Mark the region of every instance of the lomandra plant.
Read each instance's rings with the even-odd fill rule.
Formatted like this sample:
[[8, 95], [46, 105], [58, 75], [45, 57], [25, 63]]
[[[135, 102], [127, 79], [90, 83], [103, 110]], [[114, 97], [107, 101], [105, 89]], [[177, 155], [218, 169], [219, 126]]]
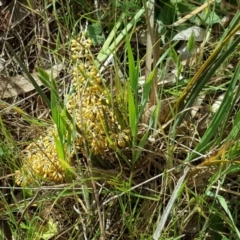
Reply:
[[[34, 141], [21, 152], [28, 151], [25, 158], [30, 156], [24, 175], [33, 178], [31, 182], [25, 181], [26, 185], [30, 184], [30, 194], [26, 195], [27, 187], [23, 186], [23, 204], [15, 201], [21, 211], [20, 222], [14, 221], [15, 215], [11, 215], [14, 225], [22, 227], [17, 232], [25, 231], [30, 238], [34, 236], [45, 239], [58, 238], [63, 231], [69, 239], [109, 239], [114, 237], [118, 239], [179, 239], [185, 237], [205, 239], [206, 235], [231, 239], [240, 238], [237, 224], [238, 214], [238, 205], [228, 195], [238, 195], [235, 190], [239, 168], [239, 111], [237, 103], [239, 94], [238, 78], [240, 71], [239, 64], [234, 66], [234, 74], [230, 70], [226, 85], [219, 87], [212, 84], [212, 78], [222, 72], [222, 64], [237, 55], [236, 51], [239, 41], [239, 36], [235, 34], [239, 29], [239, 13], [236, 13], [229, 26], [224, 32], [222, 37], [202, 66], [197, 66], [192, 78], [185, 77], [180, 83], [180, 76], [184, 65], [176, 50], [177, 44], [169, 43], [161, 47], [161, 53], [151, 66], [152, 52], [154, 44], [147, 44], [148, 60], [147, 65], [151, 68], [141, 85], [139, 79], [143, 74], [143, 61], [140, 51], [134, 52], [136, 44], [130, 41], [140, 18], [147, 21], [152, 18], [146, 28], [149, 39], [154, 16], [146, 13], [148, 7], [155, 7], [147, 2], [128, 19], [128, 11], [113, 9], [114, 25], [96, 57], [92, 51], [91, 33], [83, 34], [77, 33], [77, 19], [71, 37], [71, 75], [73, 79], [70, 91], [63, 97], [58, 95], [59, 85], [39, 67], [39, 77], [44, 85], [50, 90], [49, 98], [35, 82], [20, 59], [11, 51], [51, 111], [52, 125], [43, 137]], [[225, 94], [219, 108], [210, 113], [203, 133], [198, 133], [198, 123], [190, 114], [191, 109], [199, 95], [208, 94], [209, 88]], [[172, 87], [165, 86], [157, 74], [158, 70], [167, 75], [168, 65], [175, 66], [177, 80]], [[180, 30], [179, 22], [168, 21], [161, 24], [161, 44], [164, 44], [164, 35], [168, 39], [172, 33], [172, 27], [178, 26]], [[169, 110], [163, 122], [159, 120], [165, 96], [175, 93], [174, 104], [168, 104]], [[149, 100], [150, 92], [154, 88], [155, 108], [147, 119], [143, 120], [146, 112], [152, 104]], [[165, 0], [163, 9], [174, 10], [175, 5]], [[193, 37], [188, 41], [188, 50], [192, 49], [195, 43]], [[109, 62], [113, 63], [113, 70], [105, 70]], [[59, 19], [55, 3], [53, 3], [55, 18]], [[124, 80], [118, 76], [118, 70], [124, 71]], [[24, 179], [22, 174], [17, 184], [22, 185]], [[40, 186], [43, 193], [35, 189], [32, 185]], [[47, 236], [49, 226], [55, 231]], [[204, 4], [204, 9], [211, 10], [208, 4]], [[229, 182], [233, 185], [233, 189], [228, 190]], [[211, 110], [210, 100], [205, 102]], [[44, 235], [43, 226], [47, 221], [46, 227]], [[183, 111], [179, 110], [179, 105], [183, 105]], [[124, 59], [123, 67], [119, 58]], [[88, 20], [94, 22], [87, 13]], [[81, 2], [86, 8], [86, 2]], [[60, 230], [55, 229], [57, 224]]]

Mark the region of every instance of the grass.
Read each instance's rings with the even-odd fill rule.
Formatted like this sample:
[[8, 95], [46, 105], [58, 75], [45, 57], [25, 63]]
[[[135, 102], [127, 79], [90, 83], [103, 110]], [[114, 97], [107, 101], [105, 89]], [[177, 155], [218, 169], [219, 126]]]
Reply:
[[[1, 61], [5, 62], [5, 69], [0, 73], [11, 79], [20, 74], [25, 75], [35, 88], [31, 93], [23, 88], [20, 95], [1, 99], [0, 136], [1, 181], [0, 204], [0, 239], [27, 239], [31, 240], [70, 239], [219, 239], [240, 239], [238, 194], [239, 186], [239, 77], [240, 73], [239, 50], [240, 12], [228, 4], [231, 19], [226, 23], [220, 21], [226, 14], [219, 3], [212, 1], [208, 4], [185, 1], [155, 1], [155, 5], [146, 1], [90, 1], [43, 1], [35, 6], [28, 3], [26, 8], [29, 13], [25, 19], [18, 16], [12, 5], [7, 6], [17, 22], [2, 26], [6, 41], [1, 49], [4, 54]], [[203, 41], [199, 44], [190, 33], [185, 43], [189, 52], [196, 51], [189, 59], [183, 60], [178, 51], [180, 43], [171, 40], [176, 33], [199, 24], [208, 31]], [[48, 69], [58, 64], [65, 66], [55, 79]], [[145, 42], [141, 42], [138, 32], [139, 27], [145, 30]], [[37, 72], [40, 84], [33, 78], [33, 72]], [[7, 14], [4, 19], [10, 22]], [[17, 35], [17, 40], [12, 39]]]

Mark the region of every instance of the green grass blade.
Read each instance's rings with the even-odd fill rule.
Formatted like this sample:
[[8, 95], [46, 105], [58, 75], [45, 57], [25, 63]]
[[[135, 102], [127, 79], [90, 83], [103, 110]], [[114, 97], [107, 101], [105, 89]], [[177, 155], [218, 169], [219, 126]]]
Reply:
[[217, 198], [219, 202], [227, 214], [228, 216], [231, 221], [232, 225], [233, 226], [236, 233], [239, 239], [240, 239], [240, 233], [237, 227], [238, 226], [236, 226], [231, 213], [228, 207], [228, 205], [225, 199], [223, 199], [225, 198], [219, 195], [217, 195]]
[[128, 55], [129, 73], [129, 79], [131, 86], [132, 89], [134, 93], [134, 95], [136, 95], [138, 91], [138, 87], [139, 69], [139, 62], [138, 60], [135, 67], [134, 60], [134, 58], [131, 46], [129, 40], [128, 36], [127, 38], [127, 49]]
[[130, 43], [127, 38], [128, 63], [129, 61], [129, 74], [128, 93], [128, 110], [130, 127], [133, 139], [135, 146], [136, 141], [138, 124], [138, 88], [139, 68], [139, 63], [137, 60], [137, 64], [135, 67], [133, 53], [131, 48]]
[[[240, 42], [240, 36], [237, 37], [235, 41], [230, 45], [226, 51], [219, 56], [220, 52], [224, 49], [225, 49], [227, 44], [240, 28], [240, 24], [239, 24], [230, 32], [229, 32], [227, 36], [222, 43], [218, 46], [216, 48], [210, 56], [204, 63], [196, 73], [190, 81], [187, 86], [182, 93], [175, 107], [178, 107], [185, 99], [189, 92], [193, 89], [189, 98], [185, 106], [185, 109], [189, 108], [192, 104], [205, 84], [206, 84], [218, 68], [231, 54], [236, 48]], [[186, 110], [182, 112], [176, 122], [176, 125], [180, 125], [183, 119], [186, 114]]]
[[137, 129], [138, 123], [137, 110], [135, 104], [134, 98], [131, 87], [129, 85], [128, 88], [128, 106], [129, 122], [130, 128], [134, 143], [137, 135]]
[[149, 93], [150, 93], [153, 82], [154, 77], [155, 73], [155, 69], [149, 74], [148, 78], [145, 83], [143, 87], [143, 91], [142, 93], [140, 106], [138, 119], [140, 122], [140, 120], [145, 109], [145, 107], [148, 101], [149, 97]]
[[105, 59], [107, 55], [108, 58], [108, 50], [111, 43], [114, 39], [116, 36], [116, 34], [118, 30], [126, 16], [126, 13], [122, 13], [118, 20], [115, 24], [109, 35], [101, 49], [101, 51], [98, 55], [97, 59], [101, 62], [103, 62], [103, 59]]
[[[112, 53], [117, 49], [117, 47], [126, 36], [129, 31], [135, 26], [137, 22], [144, 13], [145, 11], [142, 7], [133, 18], [127, 25], [126, 28], [121, 31], [118, 35], [113, 43], [107, 48], [107, 44], [105, 47], [104, 45], [104, 51], [102, 51], [98, 54], [97, 59], [101, 63], [105, 61], [110, 55]], [[109, 43], [110, 41], [109, 39], [109, 41], [107, 40]], [[116, 36], [116, 31], [115, 34]], [[112, 40], [112, 35], [111, 38]]]
[[233, 125], [233, 127], [227, 138], [227, 140], [237, 140], [238, 136], [239, 138], [240, 132], [239, 133], [240, 125], [240, 112], [239, 110], [235, 118]]
[[153, 235], [153, 239], [155, 240], [159, 240], [164, 227], [170, 212], [172, 208], [174, 203], [177, 198], [181, 193], [183, 189], [183, 185], [182, 185], [188, 172], [189, 172], [189, 167], [185, 167], [183, 175], [180, 177], [174, 190], [168, 203], [158, 224], [157, 223], [157, 228], [155, 231]]
[[[228, 115], [229, 114], [229, 110], [231, 110], [234, 103], [233, 101], [234, 97], [234, 90], [238, 82], [238, 80], [240, 72], [240, 63], [239, 63], [236, 69], [229, 86], [226, 92], [223, 100], [219, 109], [215, 115], [214, 116], [209, 126], [201, 140], [199, 144], [196, 146], [195, 151], [198, 152], [202, 153], [210, 148], [210, 146], [214, 143], [213, 141], [210, 145], [209, 143], [210, 141], [217, 132], [219, 127], [221, 126], [224, 120]], [[190, 160], [193, 159], [196, 154], [192, 153], [189, 158]]]

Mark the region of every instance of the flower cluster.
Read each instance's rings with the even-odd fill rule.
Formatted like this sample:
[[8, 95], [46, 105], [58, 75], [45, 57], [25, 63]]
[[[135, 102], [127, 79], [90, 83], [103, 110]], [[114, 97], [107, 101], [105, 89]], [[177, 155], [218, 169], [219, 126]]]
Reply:
[[[86, 33], [82, 33], [81, 37], [72, 41], [71, 48], [73, 63], [73, 85], [69, 95], [66, 100], [67, 104], [67, 109], [76, 124], [81, 131], [75, 138], [74, 142], [75, 148], [87, 157], [86, 149], [94, 155], [106, 156], [107, 152], [120, 148], [125, 148], [129, 140], [129, 130], [119, 123], [119, 118], [115, 113], [115, 109], [120, 107], [121, 103], [111, 101], [111, 97], [103, 79], [102, 79], [94, 62], [90, 51], [92, 44], [91, 40], [86, 37]], [[30, 144], [23, 152], [23, 165], [21, 169], [16, 172], [16, 183], [20, 185], [25, 185], [34, 182], [37, 177], [41, 175], [41, 179], [56, 182], [64, 182], [65, 178], [65, 171], [59, 160], [55, 143], [53, 136], [58, 137], [57, 131], [55, 127], [48, 129], [45, 137], [41, 137], [35, 142]], [[74, 129], [74, 123], [68, 123], [68, 124]], [[125, 120], [121, 119], [122, 123]], [[86, 148], [86, 144], [89, 146]], [[69, 155], [74, 155], [74, 153]]]
[[57, 132], [54, 128], [52, 129], [48, 129], [48, 134], [44, 137], [41, 136], [37, 141], [32, 143], [25, 148], [22, 152], [23, 160], [23, 165], [21, 169], [16, 171], [16, 176], [15, 180], [18, 185], [22, 185], [24, 186], [31, 183], [35, 182], [41, 175], [41, 178], [50, 181], [56, 182], [60, 182], [64, 181], [65, 177], [65, 172], [63, 168], [60, 163], [57, 152], [56, 145], [54, 141], [54, 137], [53, 136], [57, 137]]

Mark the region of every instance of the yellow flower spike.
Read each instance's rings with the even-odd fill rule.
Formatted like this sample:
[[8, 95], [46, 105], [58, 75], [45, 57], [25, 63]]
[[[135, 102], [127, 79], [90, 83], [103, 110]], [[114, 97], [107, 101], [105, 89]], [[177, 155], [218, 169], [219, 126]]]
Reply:
[[72, 59], [75, 60], [79, 59], [78, 58], [78, 55], [72, 55]]
[[[66, 95], [67, 101], [67, 108], [70, 114], [73, 114], [76, 122], [78, 126], [84, 134], [89, 146], [91, 152], [96, 155], [106, 156], [107, 150], [111, 149], [113, 150], [119, 147], [124, 148], [129, 139], [129, 132], [120, 126], [114, 113], [109, 105], [109, 101], [106, 97], [109, 93], [101, 87], [104, 80], [95, 66], [92, 57], [90, 49], [92, 46], [92, 40], [86, 37], [86, 31], [77, 39], [73, 39], [71, 44], [72, 58], [75, 60], [73, 64], [72, 71], [74, 91], [70, 97]], [[36, 144], [31, 144], [22, 152], [24, 156], [22, 169], [24, 168], [31, 172], [28, 179], [21, 174], [22, 170], [16, 172], [16, 183], [21, 185], [36, 181], [33, 176], [38, 174], [45, 177], [47, 181], [64, 182], [65, 178], [65, 173], [64, 169], [59, 161], [55, 143], [53, 140], [53, 136], [58, 136], [56, 129], [56, 127], [52, 127], [50, 131], [49, 128], [45, 138], [40, 137]], [[75, 149], [82, 152], [83, 155], [87, 155], [84, 149], [84, 142], [82, 136], [78, 135], [74, 141]], [[107, 137], [103, 124], [106, 119], [109, 128], [109, 132]], [[71, 159], [75, 154], [74, 150], [72, 150], [69, 157], [71, 163]], [[74, 169], [70, 164], [70, 168]], [[70, 128], [73, 128], [70, 123]]]
[[113, 117], [110, 119], [112, 123], [115, 123], [116, 121], [117, 120]]
[[117, 142], [119, 146], [123, 148], [123, 146], [124, 148], [126, 144], [124, 140], [120, 139], [121, 140], [117, 140], [119, 141]]
[[129, 138], [126, 134], [124, 137], [124, 138], [126, 142], [129, 142]]
[[88, 32], [84, 31], [81, 33], [81, 37], [79, 38], [80, 40], [79, 41], [83, 39], [85, 39], [86, 35], [86, 33]]
[[123, 132], [129, 135], [130, 133], [130, 129], [124, 129]]
[[54, 171], [51, 175], [51, 179], [56, 182], [62, 182], [63, 180], [64, 177], [65, 179], [65, 176], [59, 173], [55, 172]]
[[89, 37], [87, 40], [88, 45], [90, 45], [90, 47], [91, 47], [93, 43], [91, 39]]
[[44, 173], [43, 178], [46, 179], [48, 178], [48, 174]]
[[102, 82], [102, 79], [99, 77], [94, 77], [95, 82], [99, 84], [103, 83]]
[[105, 136], [105, 132], [104, 129], [100, 129], [98, 133], [99, 135], [104, 136]]
[[107, 144], [106, 140], [103, 140], [101, 143], [101, 147], [102, 149], [106, 149], [108, 144]]

